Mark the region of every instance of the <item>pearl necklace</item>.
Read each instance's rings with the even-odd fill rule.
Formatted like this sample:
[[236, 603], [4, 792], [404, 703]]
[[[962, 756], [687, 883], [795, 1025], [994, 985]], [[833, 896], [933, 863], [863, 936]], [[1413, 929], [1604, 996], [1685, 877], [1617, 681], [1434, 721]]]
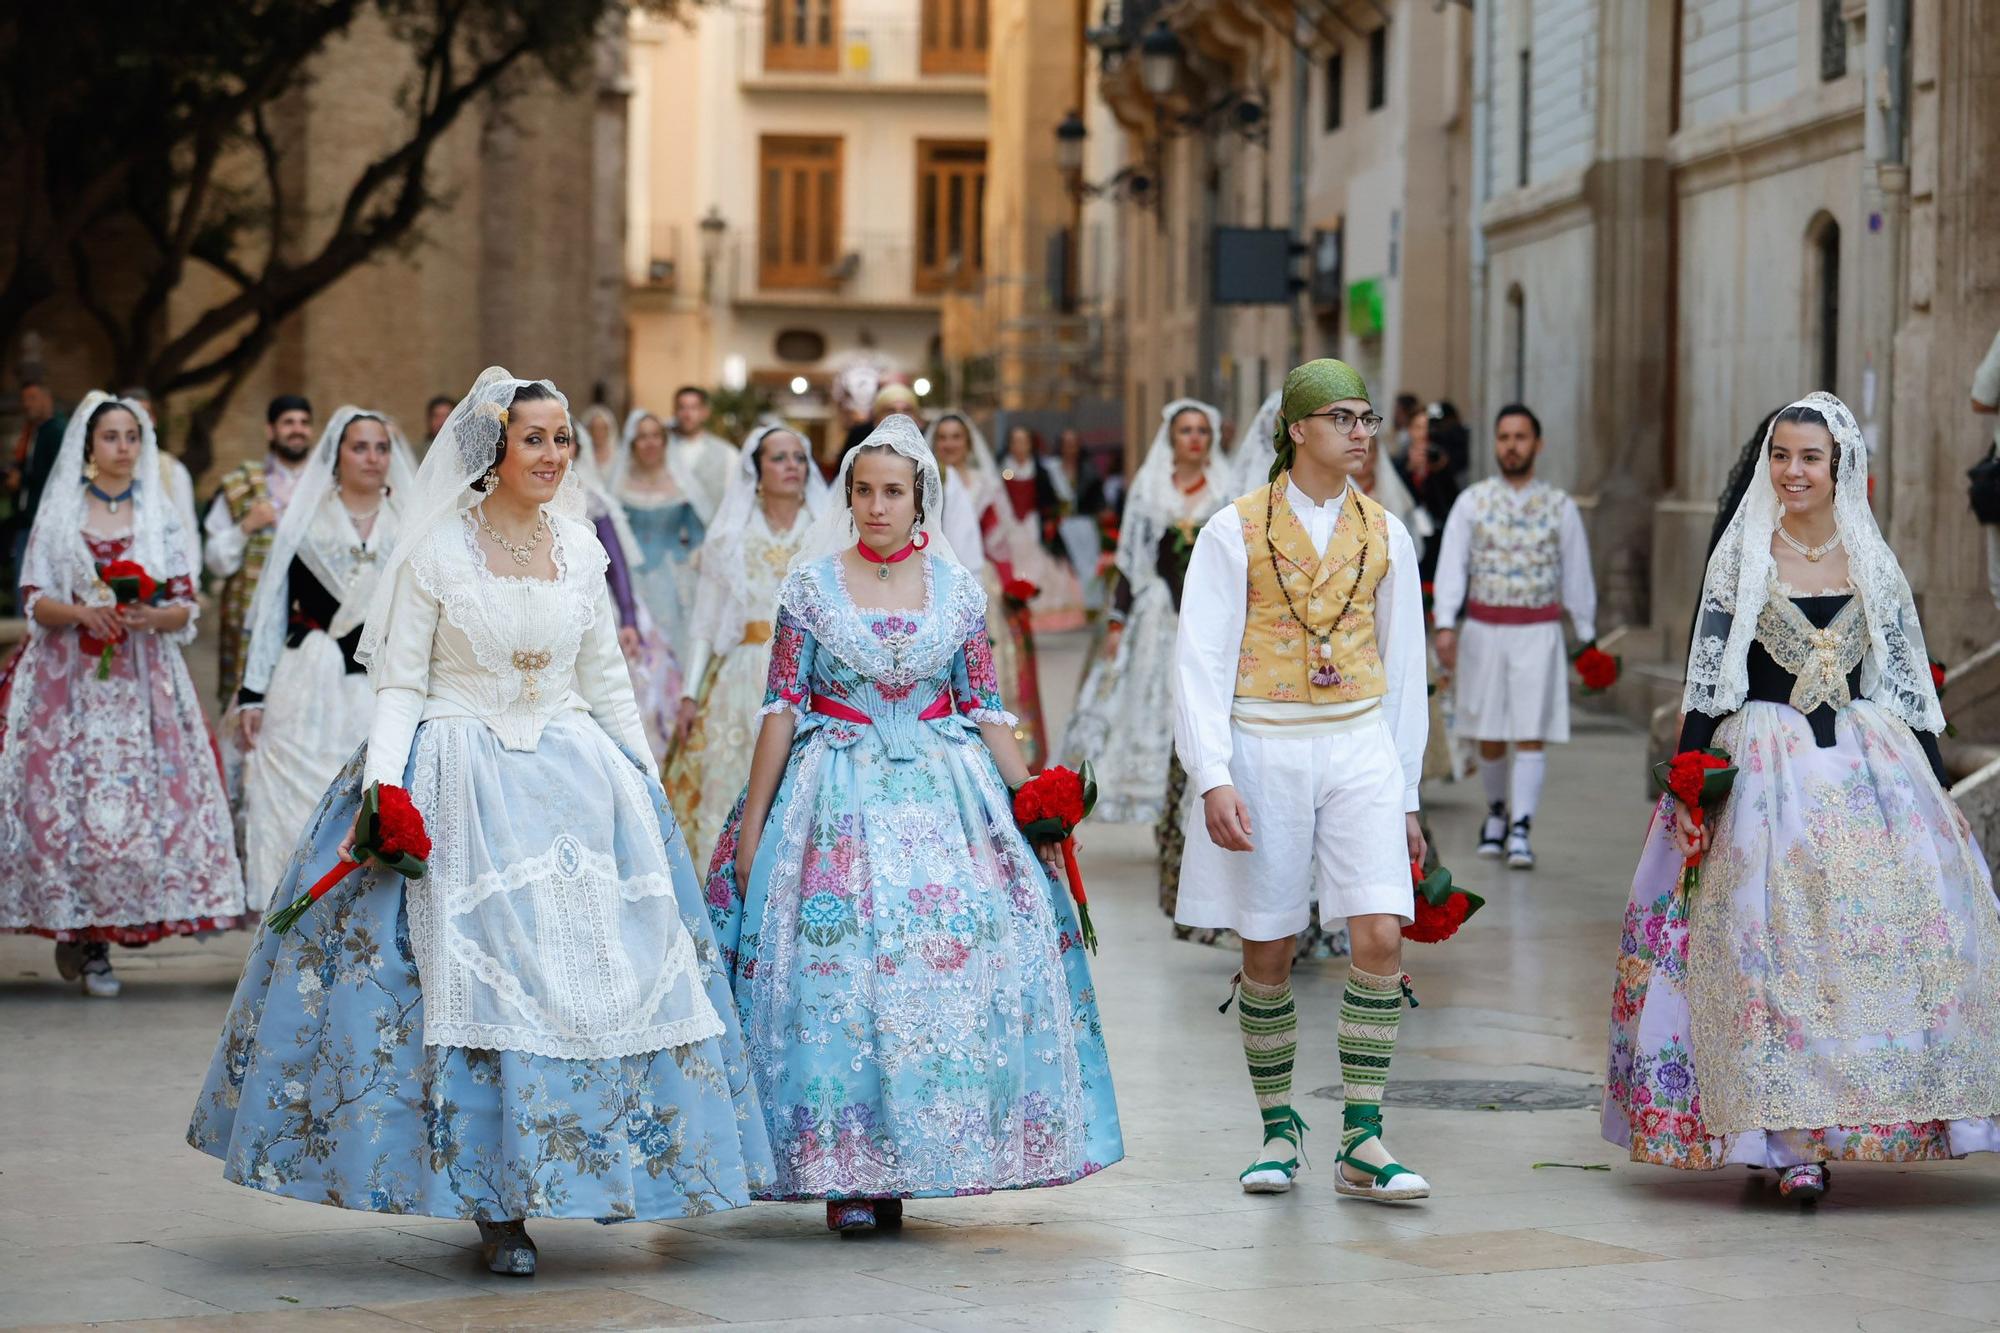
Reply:
[[1809, 546], [1792, 535], [1780, 522], [1776, 528], [1779, 537], [1789, 546], [1811, 563], [1817, 563], [1842, 543], [1842, 535], [1837, 529], [1833, 536], [1826, 542], [1817, 546]]

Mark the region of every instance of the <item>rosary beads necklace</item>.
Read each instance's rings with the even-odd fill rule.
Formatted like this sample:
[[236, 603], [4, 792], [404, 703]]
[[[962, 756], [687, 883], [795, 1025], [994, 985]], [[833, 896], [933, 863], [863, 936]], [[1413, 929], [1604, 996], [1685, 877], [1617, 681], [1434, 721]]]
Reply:
[[1316, 688], [1339, 687], [1344, 681], [1333, 661], [1334, 653], [1332, 636], [1348, 613], [1365, 575], [1369, 546], [1365, 524], [1367, 519], [1360, 509], [1358, 498], [1354, 503], [1357, 518], [1363, 525], [1361, 550], [1354, 581], [1340, 610], [1323, 631], [1313, 629], [1293, 602], [1278, 560], [1278, 553], [1272, 533], [1275, 500], [1279, 487], [1275, 482], [1267, 491], [1266, 544], [1274, 575], [1290, 615], [1313, 642], [1308, 651], [1309, 681]]

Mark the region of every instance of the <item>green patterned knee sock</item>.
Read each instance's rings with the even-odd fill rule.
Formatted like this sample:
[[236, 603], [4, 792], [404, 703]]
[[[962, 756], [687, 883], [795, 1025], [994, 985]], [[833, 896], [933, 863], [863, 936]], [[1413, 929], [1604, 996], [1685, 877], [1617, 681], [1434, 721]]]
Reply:
[[1240, 981], [1239, 1024], [1253, 1091], [1264, 1123], [1266, 1141], [1285, 1137], [1279, 1129], [1292, 1127], [1297, 1118], [1290, 1105], [1293, 1072], [1297, 1047], [1297, 1015], [1289, 980], [1273, 985], [1260, 984], [1246, 976]]
[[1396, 1043], [1403, 1003], [1401, 975], [1379, 976], [1351, 967], [1339, 1013], [1338, 1044], [1346, 1097], [1341, 1149], [1348, 1152], [1370, 1129], [1379, 1132], [1381, 1100]]

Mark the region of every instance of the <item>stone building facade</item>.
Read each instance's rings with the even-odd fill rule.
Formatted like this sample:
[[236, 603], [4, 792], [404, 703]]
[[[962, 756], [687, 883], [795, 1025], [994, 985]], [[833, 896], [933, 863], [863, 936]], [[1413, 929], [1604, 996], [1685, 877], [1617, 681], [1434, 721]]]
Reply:
[[2000, 119], [2000, 9], [1967, 0], [1499, 0], [1476, 7], [1473, 355], [1479, 414], [1519, 397], [1542, 414], [1551, 479], [1576, 490], [1591, 522], [1607, 624], [1626, 623], [1628, 656], [1657, 663], [1662, 698], [1679, 675], [1717, 497], [1742, 446], [1767, 412], [1820, 387], [1852, 405], [1874, 447], [1877, 511], [1916, 588], [1934, 655], [1957, 662], [2000, 634], [1962, 481], [1987, 432], [1966, 412], [1971, 370], [2000, 322], [2000, 184], [1991, 168]]

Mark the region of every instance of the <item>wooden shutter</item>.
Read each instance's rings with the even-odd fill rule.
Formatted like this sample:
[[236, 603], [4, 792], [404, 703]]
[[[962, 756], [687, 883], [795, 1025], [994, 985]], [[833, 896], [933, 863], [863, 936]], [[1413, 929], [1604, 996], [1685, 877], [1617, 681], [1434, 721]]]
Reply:
[[983, 225], [986, 155], [985, 142], [918, 140], [917, 149], [918, 168], [915, 290], [935, 293], [953, 287], [964, 290], [975, 288], [983, 272]]
[[988, 22], [988, 0], [921, 0], [921, 72], [928, 74], [984, 74], [987, 68]]
[[760, 194], [758, 248], [759, 285], [768, 288], [830, 287], [835, 284], [831, 272], [840, 257], [841, 231], [842, 142], [838, 137], [764, 136], [760, 139]]
[[838, 70], [838, 0], [766, 0], [765, 53], [765, 70], [832, 73]]

